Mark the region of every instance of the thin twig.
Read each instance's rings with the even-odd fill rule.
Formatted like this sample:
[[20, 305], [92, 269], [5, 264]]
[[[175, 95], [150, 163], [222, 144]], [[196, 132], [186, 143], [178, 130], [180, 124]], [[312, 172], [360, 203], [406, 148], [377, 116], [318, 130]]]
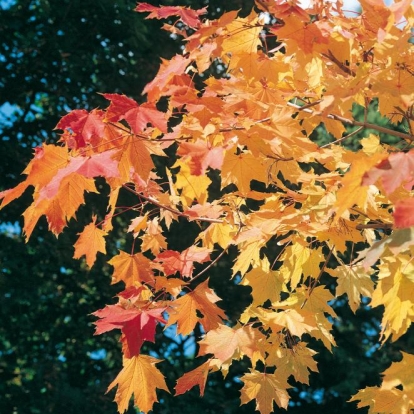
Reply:
[[191, 278], [191, 282], [193, 281], [205, 273], [215, 264], [220, 260], [223, 255], [227, 252], [228, 248], [229, 247], [226, 247], [208, 266]]
[[319, 148], [325, 148], [343, 141], [357, 134], [362, 130], [365, 128], [362, 126], [361, 125], [358, 129], [352, 132], [341, 138], [329, 143], [322, 146]]
[[308, 299], [317, 285], [319, 280], [321, 277], [326, 267], [333, 252], [335, 246], [333, 245], [329, 252], [327, 257], [317, 277], [313, 283], [312, 284], [309, 291], [308, 297], [306, 298], [305, 299], [301, 306], [301, 310], [304, 307], [307, 302]]
[[193, 217], [180, 211], [168, 206], [162, 204], [152, 197], [148, 196], [144, 196], [143, 194], [137, 192], [128, 186], [124, 184], [123, 187], [124, 188], [139, 197], [162, 209], [172, 212], [178, 216], [186, 218], [188, 220], [192, 219], [196, 221], [202, 221], [212, 223], [223, 223], [224, 221], [220, 219], [216, 219], [207, 217]]

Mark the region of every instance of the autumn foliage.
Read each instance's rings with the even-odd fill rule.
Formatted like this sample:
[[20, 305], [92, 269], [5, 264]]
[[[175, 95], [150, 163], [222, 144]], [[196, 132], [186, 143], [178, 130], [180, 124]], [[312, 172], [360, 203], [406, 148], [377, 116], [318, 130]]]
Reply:
[[[336, 345], [331, 330], [336, 314], [331, 305], [334, 298], [345, 295], [353, 312], [357, 312], [363, 297], [383, 309], [381, 341], [395, 341], [407, 332], [414, 318], [414, 200], [411, 193], [414, 182], [414, 58], [411, 42], [414, 12], [411, 0], [401, 0], [388, 7], [376, 0], [361, 0], [362, 12], [346, 17], [339, 2], [312, 1], [309, 9], [303, 9], [297, 1], [258, 0], [248, 17], [238, 17], [237, 11], [226, 12], [216, 21], [203, 20], [204, 10], [138, 4], [136, 11], [150, 13], [147, 18], [178, 20], [163, 27], [184, 41], [183, 53], [161, 63], [158, 74], [143, 90], [147, 102], [140, 104], [124, 95], [104, 93], [109, 103], [107, 109], [73, 110], [62, 118], [56, 128], [61, 131], [60, 143], [39, 146], [25, 171], [26, 179], [15, 188], [1, 192], [2, 208], [32, 187], [34, 200], [24, 213], [24, 231], [28, 239], [41, 216], [46, 216], [50, 231], [59, 236], [84, 202], [85, 193], [98, 193], [97, 179], [104, 179], [109, 189], [106, 216], [91, 215], [91, 223], [85, 226], [74, 246], [74, 258], [84, 258], [91, 268], [98, 254], [106, 254], [106, 241], [111, 235], [114, 218], [128, 211], [136, 215], [125, 230], [134, 240], [133, 251], [121, 251], [107, 262], [113, 266], [113, 283], [123, 282], [125, 289], [118, 295], [118, 303], [96, 311], [96, 334], [119, 330], [125, 366], [108, 388], [117, 387], [115, 400], [121, 413], [127, 409], [131, 396], [139, 409], [147, 413], [157, 401], [157, 389], [182, 394], [197, 385], [203, 396], [209, 372], [221, 371], [225, 376], [234, 360], [249, 359], [251, 368], [242, 375], [241, 404], [254, 400], [258, 411], [268, 414], [277, 406], [288, 409], [290, 380], [308, 383], [310, 371], [318, 370], [308, 338], [319, 340], [330, 350]], [[154, 340], [156, 328], [175, 326], [177, 334], [189, 335], [199, 326], [204, 336], [198, 343], [199, 366], [177, 380], [175, 391], [169, 390], [155, 358], [141, 353], [143, 343]], [[403, 359], [384, 371], [381, 386], [365, 388], [348, 397], [372, 412], [407, 413], [414, 408], [414, 356], [403, 352]], [[251, 302], [232, 327], [216, 293], [209, 287], [209, 270], [230, 251], [237, 252], [232, 269], [234, 279], [251, 288]], [[191, 221], [198, 223], [199, 235], [183, 252], [169, 248], [169, 229], [175, 223], [184, 224]], [[372, 103], [378, 103], [378, 112], [389, 120], [390, 128], [368, 123], [366, 114]], [[344, 145], [355, 133], [369, 129], [377, 133], [367, 133], [354, 152]], [[316, 143], [321, 124], [333, 139], [322, 147]], [[118, 196], [132, 192], [135, 204], [118, 206]], [[358, 106], [365, 109], [364, 120], [354, 119], [352, 110]], [[224, 67], [223, 76], [211, 76], [213, 65]], [[394, 137], [393, 146], [380, 140], [379, 133]], [[334, 280], [335, 290], [326, 288], [324, 279]]]

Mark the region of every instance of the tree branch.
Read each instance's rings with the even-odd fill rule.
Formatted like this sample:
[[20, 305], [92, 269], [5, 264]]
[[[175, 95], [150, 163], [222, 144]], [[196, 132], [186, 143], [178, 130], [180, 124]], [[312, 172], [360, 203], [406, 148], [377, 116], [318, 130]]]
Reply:
[[[348, 125], [353, 126], [360, 126], [364, 128], [368, 128], [376, 130], [376, 131], [395, 136], [410, 141], [414, 141], [414, 136], [410, 134], [404, 133], [374, 124], [365, 121], [363, 122], [350, 119], [334, 114], [328, 114], [324, 117], [331, 119], [336, 120]], [[298, 105], [288, 102], [287, 105], [296, 109], [300, 111], [306, 112], [311, 114], [315, 114], [315, 111], [307, 108], [304, 108]]]

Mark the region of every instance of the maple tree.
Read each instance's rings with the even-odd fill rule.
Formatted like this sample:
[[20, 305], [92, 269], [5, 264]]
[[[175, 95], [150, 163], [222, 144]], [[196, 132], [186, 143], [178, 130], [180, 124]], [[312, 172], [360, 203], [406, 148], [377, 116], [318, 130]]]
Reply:
[[[117, 303], [96, 311], [96, 335], [120, 328], [124, 367], [108, 389], [118, 386], [115, 398], [120, 412], [125, 412], [133, 395], [135, 406], [147, 413], [157, 400], [157, 389], [170, 392], [154, 357], [140, 353], [144, 341], [154, 341], [156, 326], [175, 327], [177, 334], [190, 335], [197, 326], [204, 334], [198, 342], [200, 365], [177, 380], [175, 393], [179, 395], [198, 385], [203, 396], [209, 372], [221, 371], [225, 376], [232, 364], [242, 359], [250, 360], [250, 370], [242, 375], [241, 404], [254, 400], [259, 412], [272, 413], [275, 405], [288, 409], [290, 379], [308, 384], [310, 372], [318, 370], [310, 340], [318, 340], [330, 351], [336, 344], [331, 328], [336, 315], [331, 301], [345, 294], [353, 313], [361, 306], [362, 298], [369, 298], [371, 307], [383, 307], [381, 342], [395, 341], [407, 332], [413, 319], [413, 196], [414, 65], [411, 42], [414, 11], [411, 1], [404, 0], [388, 6], [373, 0], [361, 0], [362, 13], [346, 17], [340, 1], [331, 3], [315, 0], [306, 10], [296, 2], [258, 0], [250, 15], [242, 18], [233, 10], [212, 21], [202, 19], [206, 9], [193, 10], [183, 7], [157, 7], [141, 2], [135, 10], [149, 13], [148, 18], [178, 17], [177, 24], [163, 27], [184, 40], [184, 53], [162, 61], [158, 74], [144, 89], [147, 100], [142, 105], [124, 95], [106, 93], [102, 95], [110, 102], [106, 109], [74, 110], [62, 118], [56, 128], [62, 132], [59, 143], [39, 146], [25, 171], [26, 179], [14, 188], [0, 192], [3, 208], [33, 186], [33, 202], [24, 213], [24, 231], [28, 240], [40, 217], [45, 215], [51, 232], [58, 236], [85, 202], [84, 192], [99, 192], [95, 181], [105, 179], [109, 193], [106, 216], [99, 217], [94, 212], [74, 245], [74, 258], [84, 257], [91, 268], [99, 252], [106, 255], [106, 238], [110, 236], [115, 216], [130, 213], [134, 215], [127, 230], [134, 242], [131, 252], [121, 251], [108, 261], [114, 268], [113, 282], [125, 283]], [[383, 374], [382, 386], [362, 389], [350, 398], [374, 412], [409, 412], [414, 406], [413, 377], [406, 373], [413, 356], [404, 352], [402, 361], [393, 363]], [[237, 324], [230, 327], [220, 299], [209, 285], [209, 271], [231, 250], [237, 252], [231, 273], [240, 284], [251, 288], [251, 302], [239, 316]], [[181, 252], [169, 248], [169, 230], [174, 226], [184, 226], [194, 220], [200, 229], [192, 244]], [[389, 120], [389, 128], [367, 122], [366, 115], [371, 102], [378, 102], [378, 112]], [[348, 127], [375, 130], [362, 139], [357, 152], [343, 145], [355, 135]], [[328, 144], [317, 146], [314, 133], [322, 123], [333, 138]], [[126, 191], [137, 200], [130, 206], [118, 205], [118, 197]], [[221, 79], [209, 75], [210, 65], [218, 63], [226, 69]], [[394, 145], [383, 143], [377, 134], [385, 133], [398, 139]], [[365, 116], [361, 122], [351, 115], [356, 105], [363, 108]], [[335, 288], [330, 290], [326, 278], [334, 281]]]

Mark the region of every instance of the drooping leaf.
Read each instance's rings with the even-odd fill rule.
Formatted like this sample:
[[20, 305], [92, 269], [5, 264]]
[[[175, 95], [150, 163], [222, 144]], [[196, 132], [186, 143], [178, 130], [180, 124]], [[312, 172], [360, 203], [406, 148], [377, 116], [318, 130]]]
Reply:
[[107, 233], [96, 226], [96, 216], [94, 216], [92, 222], [83, 229], [74, 245], [75, 251], [74, 258], [79, 258], [86, 255], [86, 262], [88, 267], [92, 267], [96, 259], [97, 253], [100, 252], [106, 254], [106, 250], [105, 241], [104, 237], [107, 236]]
[[153, 408], [153, 404], [158, 401], [156, 389], [160, 389], [169, 392], [163, 376], [156, 366], [154, 365], [162, 361], [146, 355], [138, 355], [131, 358], [123, 358], [123, 368], [113, 382], [109, 385], [108, 390], [109, 391], [116, 386], [118, 387], [116, 392], [115, 399], [118, 406], [118, 413], [123, 414], [128, 408], [131, 397], [134, 396], [134, 405], [138, 407], [142, 412], [147, 413]]
[[217, 362], [213, 359], [210, 359], [198, 367], [191, 371], [186, 373], [181, 377], [177, 381], [175, 388], [176, 394], [174, 395], [179, 395], [183, 394], [191, 389], [195, 386], [199, 386], [200, 392], [200, 396], [204, 395], [205, 388], [208, 375], [210, 373], [218, 370]]
[[269, 414], [274, 411], [274, 401], [281, 408], [287, 409], [289, 400], [289, 396], [286, 390], [289, 386], [284, 380], [279, 378], [277, 374], [273, 374], [265, 373], [250, 369], [250, 373], [245, 374], [240, 379], [244, 384], [244, 385], [241, 391], [241, 403], [244, 404], [254, 399], [256, 400], [256, 409], [262, 414]]
[[150, 308], [150, 309], [135, 307], [125, 308], [118, 304], [108, 306], [92, 314], [100, 318], [99, 320], [95, 322], [96, 328], [95, 336], [114, 329], [121, 329], [122, 333], [121, 340], [123, 344], [123, 350], [125, 357], [130, 358], [139, 354], [144, 341], [149, 341], [154, 342], [156, 325], [158, 322], [162, 323], [166, 323], [162, 315], [166, 308]]

